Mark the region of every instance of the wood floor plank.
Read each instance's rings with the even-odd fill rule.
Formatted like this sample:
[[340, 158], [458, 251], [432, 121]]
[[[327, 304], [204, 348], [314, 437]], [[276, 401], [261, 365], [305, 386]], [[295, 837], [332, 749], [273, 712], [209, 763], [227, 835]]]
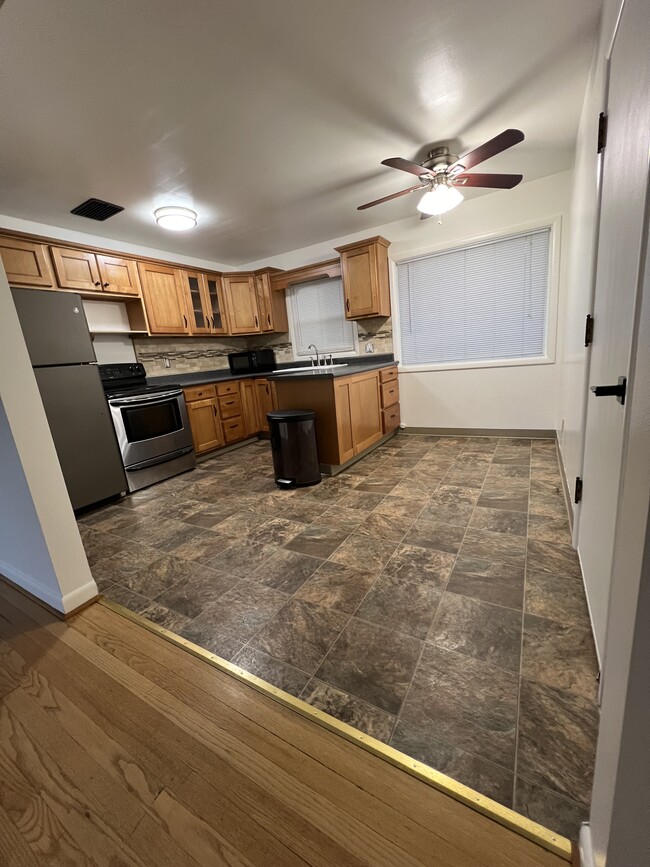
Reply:
[[[74, 865], [160, 867], [328, 865], [443, 865], [447, 867], [563, 867], [567, 862], [233, 679], [98, 604], [64, 623], [0, 582], [0, 698], [5, 697], [0, 717], [0, 833], [5, 825], [15, 867]], [[116, 804], [108, 810], [107, 800], [122, 797], [134, 814]]]
[[0, 864], [6, 867], [32, 867], [36, 862], [40, 867], [44, 867], [44, 863], [34, 852], [0, 803]]
[[116, 864], [123, 864], [132, 867], [146, 867], [143, 861], [133, 853], [124, 837], [109, 826], [86, 793], [81, 792], [73, 782], [47, 752], [41, 743], [37, 742], [7, 707], [1, 707], [0, 712], [0, 752], [19, 769], [23, 776], [40, 795], [43, 801], [83, 852], [90, 853], [94, 863], [101, 867], [112, 867]]
[[[141, 693], [143, 700], [173, 721], [179, 730], [184, 731], [205, 747], [209, 753], [229, 761], [238, 772], [271, 791], [289, 807], [350, 851], [370, 852], [378, 863], [413, 865], [420, 863], [399, 845], [402, 840], [411, 850], [422, 845], [422, 832], [414, 842], [411, 833], [405, 833], [404, 816], [390, 815], [390, 810], [364, 792], [353, 792], [352, 797], [346, 798], [347, 781], [320, 765], [317, 780], [330, 776], [335, 784], [328, 794], [323, 795], [310, 786], [313, 768], [300, 768], [306, 762], [315, 763], [287, 748], [286, 742], [270, 738], [268, 733], [254, 732], [249, 720], [241, 718], [236, 725], [222, 714], [217, 703], [211, 703], [208, 714], [204, 706], [200, 712], [177, 697], [174, 692], [184, 693], [183, 680], [178, 678], [169, 682], [169, 673], [158, 665], [157, 674], [165, 680], [170, 690], [155, 685], [128, 664], [135, 658], [130, 649], [115, 641], [114, 648], [125, 649], [125, 660], [121, 663], [118, 652], [112, 656], [74, 628], [63, 636], [63, 640], [112, 676]], [[205, 762], [196, 764], [201, 773], [206, 773]], [[469, 858], [458, 863], [465, 867], [472, 867]], [[280, 752], [271, 759], [266, 754], [275, 749]], [[444, 864], [445, 853], [441, 851], [438, 863]], [[242, 742], [242, 730], [246, 731], [246, 743]], [[438, 841], [438, 848], [444, 847], [444, 841]], [[214, 720], [214, 714], [219, 714], [218, 724]]]
[[[355, 763], [359, 748], [338, 738], [333, 739], [321, 728], [306, 730], [303, 721], [290, 711], [269, 700], [265, 702], [263, 713], [259, 712], [259, 697], [249, 690], [243, 698], [240, 685], [231, 678], [218, 672], [218, 687], [199, 697], [193, 692], [198, 682], [201, 688], [210, 686], [211, 677], [207, 666], [188, 655], [179, 664], [174, 646], [160, 647], [160, 639], [150, 633], [145, 636], [137, 625], [129, 622], [126, 641], [123, 632], [117, 637], [112, 634], [109, 625], [113, 612], [96, 605], [77, 627], [115, 655], [126, 661], [137, 661], [138, 670], [154, 681], [174, 690], [159, 669], [173, 658], [176, 664], [175, 674], [183, 674], [175, 690], [181, 698], [205, 706], [212, 699], [222, 703], [231, 688], [236, 694], [229, 707], [238, 714], [245, 713], [253, 703], [258, 709], [255, 722], [259, 722], [274, 735], [277, 730], [284, 729], [292, 751], [297, 746], [321, 765], [325, 756], [326, 764], [338, 769], [339, 778], [329, 777], [329, 767], [317, 777], [322, 788], [330, 780], [330, 788], [325, 791], [326, 796], [344, 798], [346, 784], [352, 785], [350, 810], [357, 811], [361, 821], [372, 821], [378, 833], [386, 833], [386, 829], [395, 827], [397, 838], [403, 833], [408, 840], [416, 836], [429, 851], [435, 846], [440, 850], [441, 864], [447, 855], [444, 844], [453, 846], [460, 860], [459, 847], [466, 848], [468, 864], [474, 864], [480, 847], [476, 842], [476, 825], [483, 823], [489, 829], [494, 823], [467, 810], [458, 815], [457, 804], [441, 793], [432, 790], [430, 799], [419, 799], [414, 803], [413, 790], [422, 784], [395, 768], [389, 767], [388, 772], [393, 784], [392, 788], [378, 787], [372, 762]], [[512, 851], [508, 839], [504, 836], [502, 848], [496, 838], [492, 864], [514, 866], [553, 863], [554, 856], [541, 850], [528, 855]], [[268, 755], [270, 746], [276, 740], [257, 736], [246, 728], [248, 745], [254, 744]], [[403, 815], [399, 821], [392, 823], [388, 811], [381, 809], [382, 795]], [[210, 702], [211, 719], [220, 719], [218, 707]], [[372, 793], [373, 802], [363, 802], [363, 793]], [[351, 782], [348, 778], [359, 766], [362, 771]], [[242, 736], [246, 726], [239, 719], [238, 730]], [[313, 737], [318, 739], [317, 747], [308, 743]], [[403, 797], [394, 799], [395, 786]], [[135, 654], [132, 641], [138, 644], [140, 652]], [[386, 772], [385, 762], [381, 764], [382, 774]], [[286, 761], [284, 754], [278, 761]]]
[[122, 834], [130, 835], [144, 814], [144, 810], [138, 801], [101, 768], [87, 752], [79, 750], [73, 739], [59, 726], [53, 726], [52, 722], [35, 701], [21, 689], [16, 689], [5, 699], [4, 708], [21, 725], [24, 732], [52, 761], [52, 766], [70, 780], [74, 780], [75, 788], [83, 792], [86, 809], [91, 809], [116, 831]]

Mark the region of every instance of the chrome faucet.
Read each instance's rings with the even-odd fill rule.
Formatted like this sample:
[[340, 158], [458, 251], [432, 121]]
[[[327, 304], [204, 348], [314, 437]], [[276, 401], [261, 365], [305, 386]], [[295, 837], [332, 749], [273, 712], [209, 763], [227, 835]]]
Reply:
[[308, 347], [309, 350], [314, 350], [316, 354], [316, 366], [320, 366], [320, 354], [316, 345], [312, 344], [311, 343]]

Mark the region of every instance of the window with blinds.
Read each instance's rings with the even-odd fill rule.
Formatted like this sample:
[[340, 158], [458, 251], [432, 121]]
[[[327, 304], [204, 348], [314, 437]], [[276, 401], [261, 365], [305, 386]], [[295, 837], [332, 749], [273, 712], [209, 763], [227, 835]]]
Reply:
[[533, 358], [545, 356], [549, 273], [550, 227], [414, 259], [400, 263], [397, 268], [401, 343], [401, 359], [404, 364], [427, 364]]
[[317, 346], [320, 353], [356, 353], [356, 323], [346, 320], [345, 313], [343, 291], [341, 278], [320, 280], [291, 287], [288, 293], [293, 329], [294, 352], [296, 356], [310, 356], [314, 351], [307, 349], [311, 343]]

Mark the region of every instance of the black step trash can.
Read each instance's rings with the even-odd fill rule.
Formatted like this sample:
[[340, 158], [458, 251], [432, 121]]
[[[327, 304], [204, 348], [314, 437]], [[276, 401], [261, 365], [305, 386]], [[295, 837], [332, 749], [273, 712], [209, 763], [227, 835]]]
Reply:
[[276, 485], [281, 488], [290, 488], [314, 485], [321, 482], [315, 427], [315, 412], [308, 410], [280, 410], [267, 413], [269, 425]]

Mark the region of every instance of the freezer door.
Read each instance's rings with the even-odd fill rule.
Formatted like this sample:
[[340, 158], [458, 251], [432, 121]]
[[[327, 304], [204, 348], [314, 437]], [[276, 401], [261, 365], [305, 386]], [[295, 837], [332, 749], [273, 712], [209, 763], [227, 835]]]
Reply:
[[96, 362], [95, 355], [81, 298], [77, 294], [43, 290], [25, 289], [13, 289], [12, 293], [33, 367], [88, 363]]
[[73, 508], [79, 509], [126, 491], [128, 487], [114, 429], [97, 367], [93, 365], [75, 365], [55, 368], [42, 367], [34, 371]]

